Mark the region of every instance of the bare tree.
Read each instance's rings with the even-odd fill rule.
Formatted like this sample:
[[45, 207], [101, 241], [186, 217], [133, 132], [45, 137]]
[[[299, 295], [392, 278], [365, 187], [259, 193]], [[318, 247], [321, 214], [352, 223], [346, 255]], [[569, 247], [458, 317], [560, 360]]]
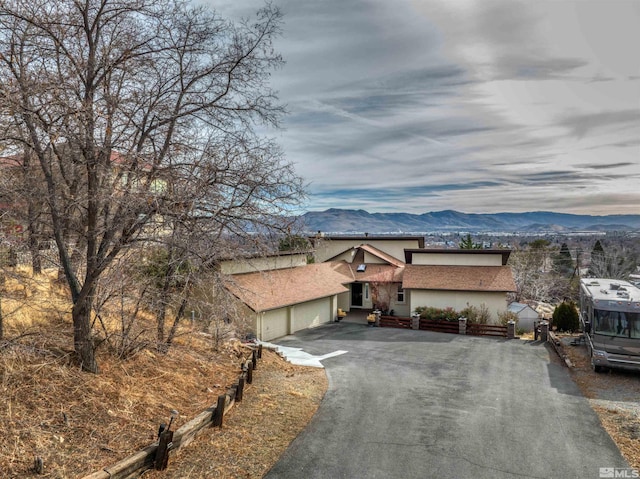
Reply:
[[610, 246], [599, 254], [592, 254], [589, 269], [589, 274], [595, 277], [618, 279], [627, 279], [631, 273], [636, 271], [638, 263], [638, 258], [635, 253], [624, 245], [618, 246]]
[[258, 12], [256, 22], [233, 25], [210, 11], [181, 0], [1, 0], [0, 5], [0, 95], [2, 99], [0, 122], [8, 128], [0, 140], [7, 149], [32, 151], [39, 167], [42, 180], [33, 190], [46, 199], [48, 219], [73, 304], [74, 346], [83, 370], [98, 372], [91, 327], [91, 317], [97, 280], [126, 247], [137, 241], [162, 241], [172, 220], [181, 220], [187, 229], [211, 232], [220, 239], [226, 234], [245, 234], [248, 224], [272, 226], [282, 208], [299, 200], [302, 193], [301, 182], [271, 142], [259, 139], [255, 131], [256, 121], [276, 125], [282, 110], [267, 83], [269, 72], [283, 61], [273, 50], [272, 39], [280, 33], [280, 11], [269, 5]]
[[224, 286], [224, 278], [214, 270], [205, 275], [201, 275], [195, 285], [193, 306], [196, 318], [211, 336], [214, 348], [218, 349], [222, 341], [231, 337], [241, 338], [249, 331], [250, 327], [246, 306], [242, 305]]

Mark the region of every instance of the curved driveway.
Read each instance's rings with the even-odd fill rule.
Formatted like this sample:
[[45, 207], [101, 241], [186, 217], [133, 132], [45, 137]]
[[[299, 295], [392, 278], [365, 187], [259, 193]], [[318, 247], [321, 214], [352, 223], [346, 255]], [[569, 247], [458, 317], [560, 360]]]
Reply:
[[543, 344], [384, 328], [369, 328], [360, 324], [337, 323], [301, 332], [278, 341], [283, 346], [300, 347], [312, 354], [323, 355], [338, 350], [348, 350], [346, 354], [323, 360], [329, 379], [329, 389], [315, 417], [267, 475], [267, 479], [284, 478], [537, 478], [541, 479], [600, 478], [600, 468], [625, 468], [629, 467], [570, 377], [567, 370], [551, 357]]

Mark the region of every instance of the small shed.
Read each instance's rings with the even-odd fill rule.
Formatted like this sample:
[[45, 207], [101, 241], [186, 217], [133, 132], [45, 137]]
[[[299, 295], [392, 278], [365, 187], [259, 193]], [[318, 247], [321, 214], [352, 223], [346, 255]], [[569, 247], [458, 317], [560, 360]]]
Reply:
[[508, 310], [518, 315], [518, 328], [523, 330], [527, 332], [532, 332], [534, 329], [534, 323], [539, 321], [539, 316], [538, 312], [525, 303], [513, 302], [508, 305]]

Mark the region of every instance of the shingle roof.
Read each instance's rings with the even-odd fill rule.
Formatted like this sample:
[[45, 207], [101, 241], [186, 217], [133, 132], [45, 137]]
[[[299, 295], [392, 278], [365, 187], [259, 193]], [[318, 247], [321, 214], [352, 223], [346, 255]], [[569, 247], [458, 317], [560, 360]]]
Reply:
[[349, 266], [344, 262], [327, 262], [290, 268], [234, 275], [230, 276], [226, 284], [227, 289], [254, 311], [260, 312], [322, 298], [349, 291], [344, 285], [353, 281]]
[[368, 263], [364, 272], [359, 272], [357, 270], [358, 264], [351, 264], [347, 265], [351, 268], [351, 272], [355, 281], [364, 282], [402, 282], [404, 267], [398, 267], [386, 264], [374, 264]]
[[403, 288], [410, 289], [444, 290], [457, 291], [484, 291], [507, 292], [517, 291], [510, 266], [458, 266], [436, 265], [406, 265], [404, 269], [403, 282]]

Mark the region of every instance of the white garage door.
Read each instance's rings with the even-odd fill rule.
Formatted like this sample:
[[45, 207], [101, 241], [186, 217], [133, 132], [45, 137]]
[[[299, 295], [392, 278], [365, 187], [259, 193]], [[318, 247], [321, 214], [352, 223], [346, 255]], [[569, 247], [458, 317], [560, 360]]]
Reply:
[[265, 312], [262, 318], [262, 340], [267, 341], [284, 336], [288, 334], [288, 319], [287, 308], [282, 308]]
[[322, 299], [299, 304], [295, 306], [293, 312], [294, 316], [293, 331], [296, 331], [329, 322], [331, 318], [331, 302], [330, 298], [326, 298]]

